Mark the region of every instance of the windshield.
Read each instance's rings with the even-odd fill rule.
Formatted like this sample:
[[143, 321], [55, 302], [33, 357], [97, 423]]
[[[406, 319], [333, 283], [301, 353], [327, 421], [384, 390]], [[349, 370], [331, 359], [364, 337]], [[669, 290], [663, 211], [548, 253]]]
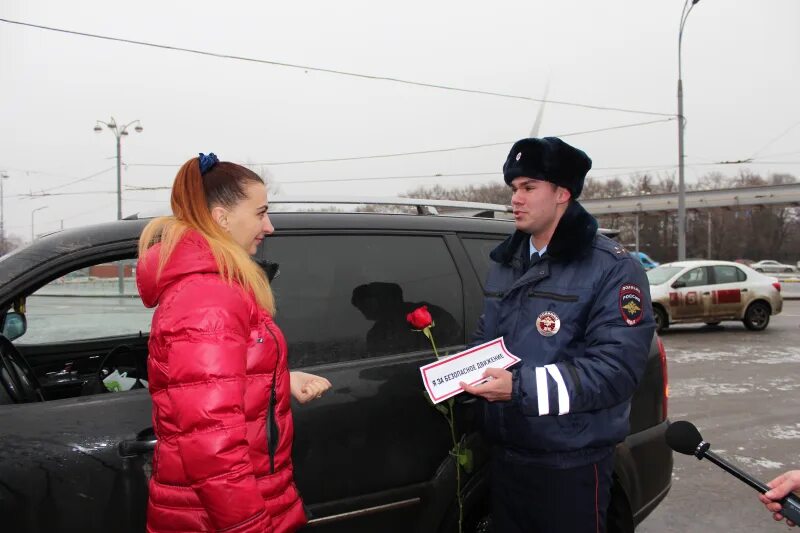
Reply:
[[676, 274], [681, 271], [684, 267], [668, 266], [660, 266], [647, 272], [647, 275], [650, 285], [659, 285], [664, 283], [670, 279]]

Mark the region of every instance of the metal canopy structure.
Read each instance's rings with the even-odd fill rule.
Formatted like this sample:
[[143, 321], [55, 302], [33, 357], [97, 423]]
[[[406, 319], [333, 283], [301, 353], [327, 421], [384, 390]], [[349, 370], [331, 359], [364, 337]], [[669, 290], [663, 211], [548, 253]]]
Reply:
[[[800, 183], [712, 190], [686, 191], [686, 209], [727, 208], [734, 208], [750, 206], [791, 206], [796, 207], [800, 206]], [[668, 193], [595, 199], [581, 199], [580, 203], [594, 216], [606, 215], [637, 214], [678, 211], [678, 193]]]

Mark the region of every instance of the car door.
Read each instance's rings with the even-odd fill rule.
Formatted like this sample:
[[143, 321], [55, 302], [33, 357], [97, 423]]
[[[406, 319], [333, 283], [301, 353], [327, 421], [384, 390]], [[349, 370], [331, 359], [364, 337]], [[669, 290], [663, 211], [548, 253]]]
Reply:
[[690, 269], [676, 279], [671, 286], [670, 295], [670, 308], [673, 319], [697, 319], [709, 316], [711, 305], [711, 294], [712, 289], [710, 279], [709, 267], [701, 266]]
[[[15, 340], [15, 346], [34, 370], [47, 400], [79, 396], [82, 388], [99, 378], [104, 362], [108, 371], [118, 367], [121, 373], [144, 378], [146, 369], [147, 337], [153, 312], [142, 305], [135, 285], [133, 260], [110, 261], [103, 259], [72, 270], [42, 286], [26, 297], [26, 315], [28, 327], [25, 335]], [[122, 272], [124, 277], [118, 278], [118, 272]]]
[[440, 234], [315, 234], [283, 231], [265, 240], [263, 258], [279, 263], [279, 273], [272, 284], [277, 304], [276, 320], [288, 340], [290, 366], [327, 377], [334, 388], [320, 400], [295, 408], [294, 472], [301, 495], [312, 513], [314, 530], [329, 532], [416, 531], [428, 510], [423, 502], [437, 499], [430, 496], [431, 485], [452, 446], [446, 420], [427, 402], [418, 368], [434, 359], [430, 343], [421, 332], [411, 330], [406, 320], [407, 312], [426, 304], [434, 319], [433, 334], [441, 353], [462, 350], [465, 342], [461, 275], [453, 261], [447, 242]]
[[712, 267], [713, 285], [711, 305], [711, 314], [717, 319], [730, 318], [735, 318], [741, 315], [743, 303], [748, 299], [749, 290], [746, 284], [747, 276], [741, 269], [732, 265], [715, 265]]
[[777, 264], [775, 261], [767, 260], [760, 263], [755, 269], [765, 273], [773, 273], [778, 271]]
[[[56, 281], [33, 289], [31, 293], [14, 295], [15, 301], [24, 302], [28, 330], [14, 342], [14, 348], [23, 355], [44, 387], [45, 401], [15, 405], [0, 397], [0, 508], [4, 530], [22, 533], [44, 531], [119, 532], [139, 532], [144, 531], [149, 455], [152, 445], [150, 396], [144, 387], [147, 377], [139, 374], [138, 388], [120, 387], [121, 377], [115, 384], [90, 381], [104, 358], [108, 368], [133, 376], [137, 370], [134, 354], [145, 355], [149, 313], [129, 290], [118, 293], [118, 278], [111, 273], [86, 277], [90, 265], [105, 263], [105, 259], [94, 261], [88, 251], [80, 268], [46, 273], [59, 277]], [[125, 287], [130, 287], [132, 273], [129, 269], [123, 280]]]

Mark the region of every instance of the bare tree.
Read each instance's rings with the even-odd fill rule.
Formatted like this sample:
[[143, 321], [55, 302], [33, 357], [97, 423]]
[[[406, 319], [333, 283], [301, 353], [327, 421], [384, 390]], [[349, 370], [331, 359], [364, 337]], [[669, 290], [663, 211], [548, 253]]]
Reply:
[[[687, 218], [687, 257], [709, 257], [709, 247], [712, 258], [731, 260], [741, 258], [757, 259], [770, 258], [795, 263], [800, 257], [800, 209], [792, 207], [757, 207], [720, 208], [689, 211]], [[603, 181], [597, 178], [587, 177], [581, 197], [586, 199], [605, 198], [647, 194], [673, 193], [678, 189], [675, 176], [668, 173], [658, 174], [643, 173], [630, 175], [626, 180], [615, 178]], [[677, 257], [677, 218], [675, 213], [640, 213], [639, 218], [639, 247], [658, 261], [669, 261]], [[510, 189], [501, 183], [467, 187], [447, 188], [438, 185], [411, 190], [407, 195], [411, 197], [471, 201], [506, 204], [510, 203]], [[712, 190], [725, 188], [748, 187], [797, 183], [797, 177], [787, 174], [772, 174], [766, 178], [751, 171], [743, 170], [733, 177], [714, 172], [700, 177], [690, 190]], [[600, 226], [621, 229], [619, 240], [627, 246], [635, 242], [635, 219], [633, 215], [615, 216], [598, 216]]]
[[4, 255], [13, 251], [21, 246], [23, 242], [21, 238], [15, 235], [6, 235], [4, 239], [0, 241], [0, 256]]

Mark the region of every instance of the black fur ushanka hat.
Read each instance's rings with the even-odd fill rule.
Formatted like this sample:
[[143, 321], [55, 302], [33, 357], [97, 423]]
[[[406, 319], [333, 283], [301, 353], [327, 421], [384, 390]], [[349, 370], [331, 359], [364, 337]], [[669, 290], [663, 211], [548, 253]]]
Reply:
[[511, 149], [503, 168], [505, 182], [510, 185], [513, 180], [518, 177], [526, 177], [551, 182], [570, 190], [573, 199], [577, 199], [581, 193], [586, 175], [591, 168], [592, 162], [586, 153], [568, 144], [556, 137], [545, 137], [543, 138], [528, 138], [517, 141]]

